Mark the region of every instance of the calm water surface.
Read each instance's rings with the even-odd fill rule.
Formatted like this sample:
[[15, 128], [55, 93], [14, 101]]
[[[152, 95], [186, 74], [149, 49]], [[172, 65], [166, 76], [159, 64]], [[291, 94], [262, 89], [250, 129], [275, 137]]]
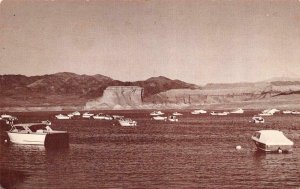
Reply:
[[[67, 130], [70, 134], [70, 149], [64, 149], [50, 150], [40, 146], [0, 145], [0, 169], [20, 171], [26, 175], [25, 179], [15, 184], [14, 188], [295, 188], [300, 188], [300, 116], [284, 115], [278, 115], [266, 118], [266, 124], [253, 124], [248, 122], [256, 112], [251, 112], [241, 115], [234, 115], [215, 117], [207, 115], [192, 115], [186, 111], [177, 123], [161, 122], [150, 120], [149, 111], [116, 111], [107, 113], [122, 115], [133, 118], [138, 121], [138, 126], [134, 128], [123, 128], [113, 121], [87, 120], [54, 120], [52, 116], [58, 112], [14, 113], [23, 122], [39, 121], [48, 119], [52, 121], [52, 128], [58, 130]], [[295, 144], [294, 152], [289, 154], [269, 154], [259, 153], [250, 139], [254, 131], [265, 129], [281, 129]], [[235, 150], [236, 145], [242, 145], [242, 150]]]

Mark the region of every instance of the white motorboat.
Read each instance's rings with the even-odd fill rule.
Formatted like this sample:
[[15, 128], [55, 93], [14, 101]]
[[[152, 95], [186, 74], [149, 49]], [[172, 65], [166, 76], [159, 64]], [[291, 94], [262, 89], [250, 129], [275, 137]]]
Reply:
[[118, 120], [121, 126], [129, 127], [133, 126], [137, 126], [137, 122], [132, 120], [128, 118], [122, 119], [124, 118], [122, 118]]
[[288, 152], [292, 151], [292, 146], [293, 148], [294, 143], [286, 137], [283, 133], [283, 132], [276, 130], [262, 130], [255, 132], [253, 136], [251, 137], [255, 144], [258, 149], [267, 152]]
[[92, 113], [86, 112], [82, 114], [82, 118], [86, 118], [89, 119], [95, 114]]
[[164, 115], [164, 113], [160, 111], [153, 111], [155, 112], [151, 112], [150, 115], [153, 116], [157, 116]]
[[6, 114], [2, 114], [1, 117], [3, 119], [12, 119], [13, 117], [13, 116]]
[[12, 127], [10, 131], [7, 131], [7, 133], [11, 143], [19, 144], [42, 145], [48, 146], [53, 145], [57, 145], [59, 146], [64, 145], [68, 145], [69, 140], [69, 136], [67, 132], [65, 131], [56, 131], [51, 129], [49, 122], [44, 122], [40, 123], [31, 123], [17, 124], [10, 126]]
[[160, 116], [156, 116], [152, 118], [155, 120], [162, 121], [167, 121], [167, 117]]
[[111, 120], [114, 118], [108, 115], [103, 114], [99, 113], [101, 114], [94, 115], [93, 118], [99, 120]]
[[178, 122], [178, 118], [176, 116], [172, 115], [173, 116], [169, 116], [168, 119], [169, 121], [174, 122]]
[[66, 115], [60, 114], [59, 115], [55, 115], [56, 119], [63, 120], [67, 120], [72, 118]]
[[178, 112], [174, 112], [172, 115], [176, 116], [180, 116], [184, 114]]
[[281, 113], [286, 114], [291, 114], [293, 112], [289, 110], [286, 110]]
[[80, 112], [76, 111], [72, 113], [71, 114], [75, 116], [80, 116], [81, 115]]
[[190, 113], [194, 115], [201, 114], [205, 114], [208, 112], [204, 110], [195, 110]]
[[117, 119], [118, 120], [124, 118], [124, 116], [116, 115], [112, 115], [113, 119]]
[[243, 114], [244, 112], [244, 110], [240, 108], [237, 109], [232, 111], [229, 113], [236, 114]]
[[280, 110], [276, 109], [266, 109], [268, 110], [264, 110], [263, 109], [262, 114], [267, 114], [265, 115], [269, 114], [273, 114], [272, 115], [276, 113], [276, 112], [280, 112]]
[[252, 122], [255, 123], [264, 123], [265, 121], [263, 117], [259, 116], [253, 116], [252, 118]]
[[300, 115], [300, 112], [298, 111], [292, 111], [291, 114], [296, 115]]
[[210, 114], [216, 116], [214, 115], [219, 116], [225, 116], [229, 114], [229, 112], [213, 112], [215, 111], [211, 112]]

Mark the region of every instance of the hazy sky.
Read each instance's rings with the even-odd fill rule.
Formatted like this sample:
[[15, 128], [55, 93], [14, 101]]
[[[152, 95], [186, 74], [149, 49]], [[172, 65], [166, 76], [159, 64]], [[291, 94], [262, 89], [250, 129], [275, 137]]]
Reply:
[[226, 0], [221, 1], [195, 0], [132, 0], [116, 1], [110, 0], [98, 1], [94, 0], [84, 1], [75, 0], [39, 1], [4, 0], [0, 5], [0, 74], [14, 74], [37, 75], [48, 74], [65, 71], [81, 74], [101, 74], [124, 81], [142, 80], [154, 76], [162, 75], [167, 77], [197, 84], [203, 84], [209, 82], [224, 82], [257, 81], [279, 76], [300, 77], [300, 0], [274, 0], [270, 1], [254, 0]]

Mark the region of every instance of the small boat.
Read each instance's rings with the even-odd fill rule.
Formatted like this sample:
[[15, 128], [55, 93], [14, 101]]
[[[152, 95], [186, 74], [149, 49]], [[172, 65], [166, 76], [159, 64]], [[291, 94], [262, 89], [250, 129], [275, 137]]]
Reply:
[[60, 114], [59, 115], [55, 115], [56, 119], [65, 120], [71, 119], [72, 118], [66, 115]]
[[116, 115], [112, 115], [113, 119], [119, 120], [120, 119], [124, 118], [124, 116]]
[[255, 144], [258, 149], [267, 152], [288, 152], [292, 151], [292, 146], [293, 148], [294, 143], [286, 137], [283, 133], [283, 132], [276, 130], [259, 130], [261, 131], [256, 131], [252, 137], [251, 137]]
[[208, 112], [204, 110], [195, 110], [190, 113], [194, 115], [201, 114], [205, 114]]
[[155, 116], [164, 115], [164, 113], [160, 111], [155, 111], [150, 113], [151, 116]]
[[155, 120], [163, 121], [167, 121], [167, 117], [160, 116], [156, 116], [152, 118]]
[[252, 118], [252, 122], [255, 123], [264, 123], [265, 122], [264, 118], [263, 118], [260, 116], [253, 116]]
[[184, 114], [178, 112], [174, 112], [172, 115], [176, 116], [180, 116]]
[[86, 118], [89, 119], [95, 114], [92, 113], [86, 112], [82, 114], [82, 118]]
[[232, 111], [229, 113], [236, 114], [243, 114], [244, 112], [244, 110], [240, 108], [237, 109]]
[[168, 119], [169, 121], [174, 122], [178, 122], [178, 118], [176, 116], [172, 115], [173, 116], [169, 116]]
[[259, 116], [272, 116], [274, 114], [272, 113], [260, 113]]
[[108, 115], [103, 114], [99, 113], [101, 114], [94, 115], [93, 118], [93, 119], [102, 120], [111, 120], [114, 118]]
[[229, 112], [213, 112], [215, 111], [211, 112], [210, 114], [216, 116], [214, 115], [221, 116], [225, 116], [229, 114]]
[[300, 112], [298, 111], [292, 111], [291, 114], [296, 115], [300, 115]]
[[132, 120], [128, 118], [122, 118], [118, 120], [121, 126], [129, 127], [133, 126], [137, 126], [137, 122]]
[[40, 123], [28, 123], [11, 125], [11, 129], [7, 133], [11, 143], [18, 144], [43, 145], [47, 146], [54, 145], [61, 146], [63, 145], [68, 146], [69, 140], [69, 136], [67, 132], [65, 131], [56, 131], [51, 129], [49, 122], [44, 122]]
[[286, 114], [291, 114], [293, 112], [289, 110], [286, 110], [281, 113]]
[[80, 116], [81, 115], [80, 112], [76, 111], [72, 113], [71, 114], [75, 116]]
[[2, 114], [0, 117], [0, 118], [5, 119], [10, 119], [15, 118], [13, 116], [6, 114]]

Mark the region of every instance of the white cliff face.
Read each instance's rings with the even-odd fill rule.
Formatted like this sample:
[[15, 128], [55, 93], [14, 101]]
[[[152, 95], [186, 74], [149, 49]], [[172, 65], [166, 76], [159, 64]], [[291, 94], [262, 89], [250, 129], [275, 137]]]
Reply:
[[95, 100], [87, 102], [85, 108], [86, 109], [123, 109], [140, 108], [138, 107], [142, 105], [142, 102], [143, 88], [136, 86], [109, 86], [111, 87], [107, 87], [103, 93], [103, 96]]

